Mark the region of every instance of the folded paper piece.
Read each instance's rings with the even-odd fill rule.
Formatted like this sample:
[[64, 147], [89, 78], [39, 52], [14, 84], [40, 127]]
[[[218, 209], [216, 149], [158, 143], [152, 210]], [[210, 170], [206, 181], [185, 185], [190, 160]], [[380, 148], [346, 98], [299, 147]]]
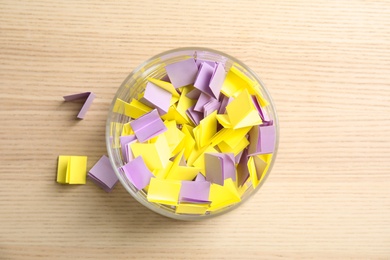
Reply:
[[185, 86], [192, 84], [194, 84], [196, 77], [198, 73], [198, 68], [196, 64], [194, 59], [191, 58], [186, 60], [171, 64], [166, 66], [165, 68], [167, 72], [167, 74], [171, 82], [176, 89]]
[[209, 207], [208, 211], [215, 211], [225, 207], [230, 206], [237, 203], [241, 201], [241, 198], [234, 183], [232, 179], [228, 179], [226, 180], [225, 181], [224, 186], [223, 186], [216, 184], [212, 184], [210, 188], [210, 192], [209, 199], [211, 202], [210, 209]]
[[147, 201], [164, 205], [178, 214], [208, 214], [239, 203], [243, 195], [259, 185], [267, 174], [275, 147], [275, 128], [272, 114], [268, 114], [267, 102], [263, 97], [258, 83], [247, 76], [233, 64], [226, 73], [224, 64], [208, 61], [189, 59], [166, 66], [167, 75], [161, 79], [148, 78], [144, 91], [129, 103], [118, 99], [113, 110], [129, 117], [129, 122], [114, 126], [112, 130], [121, 135], [116, 146], [121, 152], [124, 165], [120, 169], [137, 190], [144, 190]]
[[126, 163], [128, 158], [127, 144], [136, 140], [136, 139], [135, 135], [123, 135], [121, 136], [120, 137], [120, 142], [121, 148], [123, 159], [124, 159]]
[[100, 187], [107, 192], [111, 192], [113, 188], [118, 181], [118, 178], [113, 169], [107, 156], [103, 155], [95, 165], [89, 170], [88, 174], [88, 178], [89, 178], [96, 184]]
[[91, 92], [85, 92], [83, 93], [75, 94], [63, 96], [64, 100], [67, 101], [71, 101], [83, 99], [87, 99], [86, 100], [80, 111], [77, 116], [77, 118], [82, 119], [84, 119], [85, 115], [92, 103], [95, 97], [95, 94]]
[[153, 202], [169, 205], [178, 205], [179, 197], [181, 186], [181, 181], [173, 180], [163, 180], [155, 178], [152, 178], [149, 185], [149, 188], [147, 196], [148, 201]]
[[170, 148], [165, 136], [160, 134], [155, 141], [151, 143], [131, 143], [130, 148], [135, 158], [141, 156], [145, 162], [148, 168], [152, 171], [156, 169], [162, 169], [166, 167], [170, 157]]
[[179, 199], [180, 202], [204, 202], [208, 203], [209, 196], [210, 190], [210, 182], [206, 181], [182, 181]]
[[253, 187], [256, 188], [259, 184], [261, 181], [265, 170], [267, 166], [267, 163], [263, 161], [260, 157], [256, 156], [250, 156], [247, 163], [248, 169], [251, 179]]
[[215, 66], [213, 74], [210, 80], [209, 86], [212, 92], [214, 98], [219, 99], [221, 89], [226, 76], [226, 73], [224, 67], [221, 63], [219, 63]]
[[63, 184], [86, 184], [86, 180], [87, 156], [62, 156], [60, 155], [58, 159], [57, 178], [57, 182]]
[[130, 122], [130, 124], [139, 142], [143, 142], [148, 140], [166, 131], [167, 130], [156, 109], [155, 109], [150, 112], [137, 119]]
[[157, 109], [160, 115], [166, 114], [168, 111], [171, 104], [171, 102], [172, 94], [168, 91], [150, 82], [147, 83], [142, 99], [141, 100], [141, 101], [148, 106]]
[[214, 70], [214, 66], [210, 66], [210, 65], [206, 63], [202, 63], [199, 68], [199, 71], [194, 84], [194, 87], [198, 89], [202, 92], [206, 94], [211, 97], [212, 96], [214, 95], [212, 91], [209, 86], [211, 78], [213, 75]]
[[236, 179], [236, 172], [234, 159], [234, 155], [231, 153], [207, 153], [204, 155], [205, 159], [205, 166], [206, 180], [212, 183], [218, 184], [222, 186], [224, 185], [224, 180], [230, 178], [235, 181]]
[[236, 98], [227, 105], [226, 109], [231, 123], [234, 129], [250, 126], [258, 125], [262, 123], [259, 113], [254, 105], [251, 97], [248, 91], [245, 88]]
[[133, 160], [126, 164], [127, 165], [122, 166], [122, 169], [128, 179], [136, 188], [140, 190], [146, 187], [150, 182], [152, 177], [154, 177], [154, 176], [151, 171], [147, 168], [144, 161], [142, 157], [138, 156]]
[[275, 146], [276, 130], [274, 125], [270, 125], [268, 126], [254, 126], [250, 132], [249, 135], [250, 136], [249, 155], [260, 154], [266, 154], [274, 152]]

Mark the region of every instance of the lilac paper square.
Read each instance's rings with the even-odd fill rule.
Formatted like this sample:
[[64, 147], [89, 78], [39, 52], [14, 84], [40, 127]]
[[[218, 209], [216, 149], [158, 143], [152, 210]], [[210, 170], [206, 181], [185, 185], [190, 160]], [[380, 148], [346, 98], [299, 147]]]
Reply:
[[223, 95], [223, 96], [220, 107], [219, 106], [218, 114], [225, 114], [226, 112], [226, 106], [234, 99], [230, 97], [230, 98]]
[[108, 192], [111, 191], [114, 186], [117, 182], [118, 180], [117, 176], [112, 168], [111, 164], [108, 157], [104, 155], [103, 155], [95, 165], [89, 170], [88, 175], [92, 180], [101, 187]]
[[135, 135], [129, 135], [127, 136], [121, 136], [119, 137], [120, 141], [122, 156], [123, 160], [127, 162], [127, 152], [126, 150], [127, 144], [137, 139]]
[[86, 92], [82, 93], [63, 96], [64, 100], [67, 101], [72, 101], [86, 98], [86, 100], [83, 105], [77, 116], [77, 118], [82, 119], [84, 118], [86, 113], [91, 105], [95, 97], [95, 94], [91, 92]]
[[204, 105], [211, 101], [213, 98], [208, 95], [204, 93], [201, 93], [196, 104], [195, 105], [194, 110], [199, 112], [203, 112], [204, 110]]
[[190, 181], [182, 181], [182, 183], [179, 198], [180, 202], [192, 202], [197, 201], [204, 202], [208, 201], [210, 189], [210, 182], [206, 181], [196, 181], [198, 182]]
[[259, 127], [260, 137], [260, 153], [263, 154], [273, 153], [275, 148], [275, 135], [276, 133], [274, 124], [269, 126], [261, 126]]
[[166, 131], [167, 129], [160, 117], [156, 109], [155, 109], [150, 112], [142, 116], [137, 119], [130, 122], [130, 124], [139, 142], [144, 142]]
[[138, 157], [126, 164], [126, 165], [122, 166], [122, 169], [129, 180], [138, 190], [140, 190], [146, 187], [150, 183], [150, 179], [154, 176], [147, 167], [144, 162], [141, 156], [138, 156]]
[[205, 104], [203, 108], [204, 112], [204, 117], [206, 117], [215, 111], [217, 111], [218, 110], [220, 106], [220, 102], [219, 101], [215, 99], [211, 99], [208, 103]]
[[222, 168], [223, 178], [224, 180], [230, 178], [234, 181], [236, 180], [236, 174], [235, 163], [234, 154], [232, 153], [223, 153], [222, 152], [221, 157], [223, 160]]
[[240, 161], [237, 166], [237, 182], [238, 186], [242, 186], [250, 176], [249, 171], [247, 166], [248, 158], [248, 154], [247, 149], [244, 149], [243, 153], [241, 157]]
[[148, 82], [146, 86], [145, 91], [141, 102], [151, 107], [159, 109], [158, 110], [160, 115], [166, 114], [168, 112], [170, 105], [170, 101], [172, 97], [171, 93], [159, 87], [151, 82]]
[[165, 68], [167, 72], [167, 74], [171, 82], [175, 88], [178, 88], [192, 84], [195, 82], [196, 77], [198, 73], [198, 68], [196, 64], [194, 59], [191, 58], [186, 60], [167, 65]]
[[221, 89], [223, 85], [224, 79], [225, 81], [226, 73], [224, 67], [221, 63], [218, 63], [214, 70], [213, 74], [210, 81], [209, 86], [213, 94], [214, 98], [218, 99], [220, 94]]
[[194, 87], [198, 89], [204, 93], [210, 96], [213, 96], [213, 92], [211, 90], [209, 86], [211, 77], [212, 77], [214, 71], [214, 67], [213, 67], [206, 63], [202, 63], [200, 66], [198, 75], [197, 76], [194, 85]]
[[194, 110], [194, 106], [193, 106], [188, 109], [187, 109], [186, 113], [192, 122], [196, 125], [198, 125], [203, 118], [203, 113], [199, 112]]
[[201, 173], [198, 173], [198, 174], [195, 179], [195, 181], [206, 181], [206, 180], [205, 176]]

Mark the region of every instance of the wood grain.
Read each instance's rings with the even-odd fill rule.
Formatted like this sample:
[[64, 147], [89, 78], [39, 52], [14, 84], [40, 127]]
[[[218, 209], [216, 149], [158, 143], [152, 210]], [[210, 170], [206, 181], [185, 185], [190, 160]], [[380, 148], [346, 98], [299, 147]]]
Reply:
[[[0, 259], [309, 259], [389, 259], [390, 253], [390, 3], [386, 1], [194, 1], [46, 1], [0, 1]], [[120, 185], [109, 195], [90, 183], [82, 186], [61, 186], [54, 182], [58, 154], [87, 155], [90, 168], [105, 151], [105, 120], [113, 96], [122, 81], [132, 69], [151, 56], [165, 50], [185, 46], [205, 46], [226, 52], [240, 59], [260, 75], [274, 98], [280, 119], [281, 134], [278, 158], [272, 173], [260, 192], [234, 212], [203, 222], [180, 222], [164, 218], [151, 212], [132, 199]], [[83, 122], [74, 120], [82, 103], [63, 103], [62, 95], [92, 90], [97, 96]]]

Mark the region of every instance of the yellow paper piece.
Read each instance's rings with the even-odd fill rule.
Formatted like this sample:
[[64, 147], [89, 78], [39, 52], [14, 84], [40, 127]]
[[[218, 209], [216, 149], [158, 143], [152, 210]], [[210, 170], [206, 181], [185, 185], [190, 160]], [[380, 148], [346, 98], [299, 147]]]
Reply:
[[134, 99], [129, 103], [126, 102], [118, 98], [115, 103], [113, 110], [115, 112], [123, 114], [132, 118], [136, 119], [147, 113], [151, 111], [152, 109], [139, 101], [135, 99]]
[[244, 88], [246, 88], [247, 82], [238, 75], [236, 74], [237, 70], [233, 65], [226, 76], [222, 86], [221, 91], [225, 96], [230, 97], [234, 96], [234, 94], [240, 91]]
[[234, 147], [230, 147], [227, 143], [223, 141], [218, 144], [218, 148], [224, 153], [233, 153], [235, 157], [236, 156], [242, 151], [249, 145], [249, 142], [244, 136], [238, 144], [238, 145]]
[[69, 182], [68, 180], [67, 182], [67, 174], [68, 162], [70, 158], [70, 156], [59, 156], [58, 160], [57, 175], [57, 182], [60, 183], [65, 184]]
[[185, 134], [177, 128], [176, 121], [172, 120], [173, 121], [165, 121], [164, 124], [166, 126], [167, 130], [163, 133], [165, 136], [167, 140], [168, 144], [170, 148], [170, 153], [171, 157], [175, 155], [181, 150], [182, 150], [184, 146], [183, 139], [185, 136]]
[[126, 123], [124, 124], [123, 124], [121, 136], [123, 136], [134, 135], [134, 131], [132, 129], [130, 125], [130, 123]]
[[195, 139], [196, 142], [198, 147], [201, 148], [207, 145], [210, 145], [210, 142], [213, 136], [216, 134], [217, 130], [217, 118], [216, 120], [217, 111], [215, 111], [200, 121], [199, 125], [194, 128], [193, 131]]
[[125, 114], [135, 119], [139, 118], [140, 117], [153, 110], [153, 109], [141, 102], [135, 99], [131, 99], [133, 100], [127, 105], [126, 106]]
[[223, 140], [225, 143], [231, 147], [237, 147], [242, 141], [242, 140], [250, 130], [252, 127], [250, 126], [248, 127], [247, 127], [236, 129], [226, 129], [227, 131], [226, 135]]
[[185, 203], [181, 203], [177, 205], [176, 210], [175, 212], [178, 214], [197, 214], [201, 215], [205, 214], [209, 207], [209, 204], [197, 204]]
[[167, 177], [170, 170], [173, 164], [173, 162], [169, 160], [166, 167], [162, 169], [155, 169], [153, 172], [153, 174], [157, 177], [155, 178], [162, 179], [166, 179], [166, 177]]
[[183, 116], [178, 110], [176, 105], [171, 105], [167, 113], [160, 117], [164, 120], [174, 120], [179, 124], [192, 124], [192, 123], [186, 115]]
[[153, 143], [134, 143], [130, 144], [131, 149], [133, 153], [134, 157], [142, 156], [144, 160], [146, 165], [150, 171], [157, 169], [162, 169], [166, 167], [168, 163], [170, 156], [170, 149], [167, 141], [164, 134], [162, 134], [154, 138], [155, 142]]
[[148, 201], [158, 203], [169, 205], [174, 205], [174, 206], [178, 205], [178, 201], [181, 187], [181, 181], [171, 180], [164, 180], [155, 178], [151, 178], [151, 179], [147, 196]]
[[71, 156], [70, 161], [69, 159], [68, 167], [70, 176], [69, 180], [69, 184], [84, 184], [86, 183], [87, 165], [87, 157], [85, 156]]
[[225, 186], [221, 186], [215, 183], [211, 184], [210, 191], [209, 200], [211, 201], [211, 205], [210, 206], [209, 211], [215, 211], [234, 204], [240, 202], [241, 198], [237, 190], [233, 181], [230, 178], [225, 180], [224, 185]]
[[172, 166], [166, 178], [166, 179], [179, 180], [186, 180], [190, 181], [193, 180], [200, 171], [200, 169], [199, 168], [184, 166], [180, 165], [180, 163], [183, 157], [184, 151], [183, 149], [176, 157], [173, 162]]
[[192, 130], [193, 128], [187, 125], [183, 125], [182, 129], [181, 130], [184, 135], [184, 137], [182, 141], [183, 145], [184, 153], [184, 157], [187, 161], [189, 158], [191, 153], [195, 146], [195, 141], [192, 135]]
[[244, 89], [234, 100], [227, 105], [226, 110], [229, 117], [231, 123], [234, 129], [250, 126], [258, 125], [262, 123], [261, 117], [260, 117], [259, 113], [254, 105], [251, 97], [247, 90], [248, 89]]
[[219, 123], [225, 128], [232, 128], [232, 124], [231, 123], [228, 115], [226, 114], [220, 114], [216, 115], [216, 118]]
[[86, 184], [87, 166], [87, 156], [59, 156], [57, 174], [57, 182], [64, 184], [68, 183], [69, 184]]
[[258, 186], [262, 179], [263, 174], [265, 173], [265, 169], [267, 168], [267, 163], [265, 162], [257, 156], [250, 156], [247, 163], [248, 168], [250, 175], [251, 180], [252, 182], [253, 188], [256, 188]]
[[189, 98], [186, 96], [188, 92], [192, 90], [193, 88], [192, 86], [182, 87], [182, 92], [179, 99], [177, 106], [177, 110], [180, 114], [182, 116], [190, 123], [188, 124], [192, 124], [192, 122], [188, 117], [186, 113], [187, 109], [188, 109], [196, 104], [197, 101]]

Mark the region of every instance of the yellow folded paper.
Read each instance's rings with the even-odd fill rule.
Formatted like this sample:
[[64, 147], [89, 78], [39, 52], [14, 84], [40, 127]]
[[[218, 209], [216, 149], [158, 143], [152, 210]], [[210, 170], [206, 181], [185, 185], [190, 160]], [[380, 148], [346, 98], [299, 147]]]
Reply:
[[87, 166], [87, 156], [59, 156], [58, 160], [57, 177], [57, 182], [64, 184], [86, 184]]
[[233, 128], [236, 129], [251, 126], [258, 125], [262, 123], [262, 121], [258, 111], [253, 103], [252, 98], [247, 89], [244, 89], [232, 102], [227, 105], [226, 110]]
[[147, 197], [148, 201], [158, 203], [169, 205], [178, 205], [178, 201], [181, 187], [181, 181], [171, 180], [163, 180], [155, 178], [151, 178], [151, 180], [149, 186]]

